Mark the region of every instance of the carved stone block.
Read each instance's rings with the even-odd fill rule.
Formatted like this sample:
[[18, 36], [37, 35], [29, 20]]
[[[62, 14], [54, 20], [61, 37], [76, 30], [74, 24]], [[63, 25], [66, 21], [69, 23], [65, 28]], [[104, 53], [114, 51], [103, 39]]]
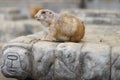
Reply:
[[[5, 46], [3, 50], [3, 58], [2, 56], [3, 60], [2, 67], [1, 66], [2, 72], [6, 77], [10, 77], [19, 79], [23, 79], [23, 80], [29, 76], [31, 76], [32, 63], [31, 59], [32, 61], [31, 57], [32, 59], [32, 54], [30, 52], [31, 45], [21, 44], [10, 44], [6, 46]], [[23, 45], [25, 46], [20, 46]]]

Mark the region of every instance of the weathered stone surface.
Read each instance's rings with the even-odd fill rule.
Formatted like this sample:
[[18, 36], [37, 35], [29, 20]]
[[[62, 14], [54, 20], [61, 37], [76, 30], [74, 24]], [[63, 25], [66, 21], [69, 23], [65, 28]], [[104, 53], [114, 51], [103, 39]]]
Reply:
[[32, 55], [31, 54], [31, 45], [27, 44], [24, 44], [20, 43], [22, 44], [16, 43], [12, 43], [14, 44], [9, 44], [5, 45], [3, 51], [4, 51], [3, 53], [2, 62], [3, 60], [1, 68], [2, 69], [2, 73], [7, 77], [11, 77], [20, 79], [24, 79], [29, 76], [31, 76], [31, 71], [32, 67], [31, 64], [32, 66], [31, 59]]
[[81, 54], [82, 62], [82, 76], [81, 76], [83, 80], [109, 80], [110, 78], [109, 79], [110, 73], [110, 66], [111, 68], [110, 61], [110, 46], [102, 44], [95, 44], [88, 43], [84, 44], [84, 45], [81, 51], [82, 55]]
[[57, 45], [57, 43], [47, 42], [37, 42], [39, 43], [35, 43], [33, 46], [33, 49], [32, 49], [34, 57], [33, 64], [34, 64], [33, 67], [33, 71], [32, 76], [33, 76], [35, 80], [39, 79], [42, 80], [47, 80], [45, 79], [49, 80], [52, 80], [53, 75], [54, 71], [54, 67], [55, 63], [54, 65], [56, 57], [55, 56], [55, 49]]
[[113, 46], [120, 46], [120, 29], [119, 25], [113, 25], [115, 26], [111, 25], [90, 25], [86, 24], [86, 28], [85, 26], [86, 30], [86, 32], [83, 40], [84, 42], [97, 43], [103, 43]]
[[17, 80], [13, 78], [6, 78], [1, 72], [0, 70], [0, 80]]
[[[17, 80], [13, 78], [7, 78], [1, 73], [1, 71], [0, 71], [0, 80]], [[1, 49], [4, 43], [3, 42], [0, 42], [0, 67], [2, 65], [2, 52], [1, 52]], [[0, 69], [1, 70], [1, 69]]]
[[120, 47], [114, 47], [111, 51], [111, 61], [112, 59], [111, 64], [111, 80], [120, 80], [120, 61], [119, 63], [120, 59]]
[[[61, 80], [80, 80], [78, 79], [87, 80], [107, 80], [111, 79], [111, 77], [116, 80], [117, 80], [114, 74], [115, 73], [116, 65], [119, 66], [118, 64], [114, 64], [115, 66], [112, 66], [111, 63], [112, 59], [114, 63], [115, 59], [116, 61], [116, 56], [120, 54], [116, 53], [115, 57], [112, 55], [111, 57], [111, 47], [107, 45], [99, 43], [95, 44], [91, 43], [71, 43], [73, 42], [61, 43], [49, 42], [41, 41], [37, 41], [34, 43], [30, 43], [30, 44], [22, 42], [20, 41], [14, 43], [14, 42], [7, 44], [3, 47], [3, 57], [4, 63], [2, 63], [2, 71], [6, 77], [12, 77], [24, 80], [26, 78], [38, 80]], [[17, 71], [19, 70], [19, 75], [18, 73], [16, 76], [15, 71], [12, 72], [13, 68], [11, 71], [7, 71], [14, 67], [9, 68], [11, 64], [14, 64], [11, 66], [17, 66], [15, 67], [19, 68]], [[11, 58], [13, 59], [15, 59], [11, 57], [9, 60], [9, 56], [13, 55], [16, 56], [20, 55], [20, 59], [14, 60], [13, 63], [11, 62]], [[113, 52], [117, 52], [118, 52], [119, 48], [113, 50]], [[22, 72], [25, 71], [24, 75], [21, 75], [21, 71]], [[20, 62], [22, 66], [20, 68], [19, 66], [21, 65], [19, 64]], [[9, 65], [6, 64], [9, 62]], [[26, 41], [26, 38], [22, 38], [25, 39]], [[11, 75], [10, 75], [11, 73], [13, 74]], [[113, 71], [113, 75], [112, 73]]]
[[55, 69], [54, 73], [55, 71], [54, 75], [54, 79], [59, 80], [63, 79], [68, 80], [72, 79], [70, 80], [72, 80], [80, 78], [81, 74], [80, 75], [81, 71], [81, 64], [80, 66], [81, 62], [79, 61], [81, 52], [80, 52], [82, 45], [83, 44], [79, 44], [70, 42], [68, 43], [62, 43], [57, 46], [56, 51], [56, 58], [55, 63], [54, 67], [55, 65], [54, 71]]

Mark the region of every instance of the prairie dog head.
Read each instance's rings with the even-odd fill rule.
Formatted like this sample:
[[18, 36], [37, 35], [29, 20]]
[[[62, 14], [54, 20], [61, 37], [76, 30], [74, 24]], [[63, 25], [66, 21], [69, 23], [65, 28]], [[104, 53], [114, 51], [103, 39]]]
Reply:
[[54, 22], [57, 17], [57, 13], [54, 12], [50, 10], [46, 9], [41, 9], [43, 10], [39, 10], [35, 16], [35, 20], [36, 19], [41, 22], [41, 24], [48, 26], [49, 26]]

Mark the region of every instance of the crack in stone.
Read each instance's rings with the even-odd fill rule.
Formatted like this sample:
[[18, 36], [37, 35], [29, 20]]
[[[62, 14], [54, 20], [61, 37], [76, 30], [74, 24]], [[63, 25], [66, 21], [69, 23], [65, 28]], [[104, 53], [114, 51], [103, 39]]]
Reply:
[[116, 56], [116, 57], [112, 63], [111, 62], [112, 67], [114, 64], [118, 59], [120, 55]]
[[61, 43], [58, 43], [55, 47], [55, 49], [53, 53], [54, 53], [54, 58], [55, 56], [53, 64], [53, 73], [52, 80], [55, 80], [55, 63], [57, 58], [55, 54], [57, 53], [56, 47]]
[[59, 59], [57, 60], [61, 61], [70, 72], [75, 73], [70, 69], [69, 69], [63, 60], [59, 60]]
[[[68, 71], [75, 75], [75, 73], [69, 69], [65, 63], [58, 59], [58, 61], [59, 61], [63, 64], [65, 68], [63, 68], [68, 70], [66, 71]], [[57, 73], [56, 70], [55, 72]]]
[[110, 71], [109, 80], [112, 80], [112, 46], [110, 46], [110, 52], [109, 50], [110, 56], [109, 54], [110, 62], [110, 70], [109, 68]]
[[76, 80], [79, 80], [80, 77], [80, 80], [83, 80], [83, 76], [82, 78], [83, 72], [83, 61], [84, 63], [83, 59], [84, 61], [83, 56], [82, 50], [85, 45], [84, 41], [83, 43], [80, 50], [80, 58], [79, 56], [80, 61], [79, 59], [80, 65], [80, 69], [81, 69], [79, 78]]

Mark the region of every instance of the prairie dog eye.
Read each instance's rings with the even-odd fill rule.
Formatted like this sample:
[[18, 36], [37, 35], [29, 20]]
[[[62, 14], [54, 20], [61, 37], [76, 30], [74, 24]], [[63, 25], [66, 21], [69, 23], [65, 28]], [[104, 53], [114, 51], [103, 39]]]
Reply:
[[44, 11], [42, 11], [41, 14], [46, 14], [46, 12]]

